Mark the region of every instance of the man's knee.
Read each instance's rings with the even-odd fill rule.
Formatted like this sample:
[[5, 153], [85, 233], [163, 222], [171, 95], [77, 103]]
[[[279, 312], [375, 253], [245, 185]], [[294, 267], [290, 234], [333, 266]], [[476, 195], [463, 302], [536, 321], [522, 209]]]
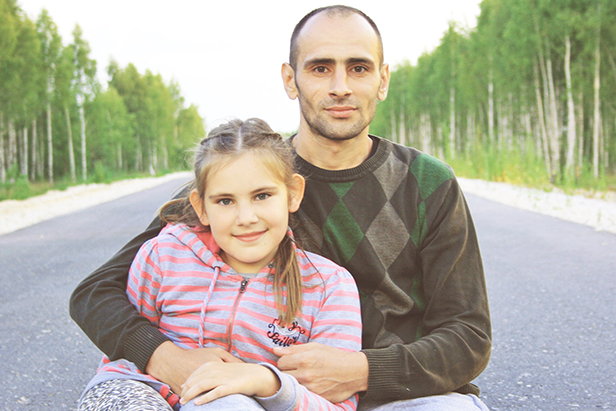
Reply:
[[408, 400], [397, 401], [383, 405], [373, 407], [360, 404], [359, 410], [362, 411], [489, 411], [487, 407], [477, 396], [470, 394], [466, 395], [455, 393], [450, 393], [443, 395], [439, 395]]
[[235, 410], [240, 411], [263, 411], [264, 409], [254, 398], [239, 394], [235, 394], [233, 395], [225, 396], [206, 404], [200, 405], [195, 405], [193, 400], [181, 407], [181, 411], [211, 411], [220, 410], [231, 411]]

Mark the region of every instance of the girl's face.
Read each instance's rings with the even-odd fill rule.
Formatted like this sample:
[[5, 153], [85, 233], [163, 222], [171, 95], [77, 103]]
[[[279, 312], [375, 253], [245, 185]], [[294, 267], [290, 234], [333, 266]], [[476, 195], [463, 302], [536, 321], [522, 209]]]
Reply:
[[303, 196], [304, 179], [297, 174], [293, 174], [293, 184], [288, 188], [285, 183], [273, 175], [258, 155], [249, 152], [222, 164], [209, 173], [203, 200], [196, 191], [192, 191], [190, 200], [202, 224], [210, 227], [213, 236], [221, 250], [220, 257], [238, 273], [256, 273], [271, 262], [287, 230], [289, 212], [297, 212]]

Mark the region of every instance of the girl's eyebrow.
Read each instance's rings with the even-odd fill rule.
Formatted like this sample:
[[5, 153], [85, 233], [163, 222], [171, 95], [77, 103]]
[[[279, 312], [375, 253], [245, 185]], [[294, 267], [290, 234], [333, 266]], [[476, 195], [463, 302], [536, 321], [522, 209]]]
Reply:
[[[251, 191], [250, 194], [253, 195], [264, 191], [268, 191], [272, 192], [274, 191], [278, 191], [278, 187], [276, 186], [264, 186]], [[209, 199], [212, 199], [224, 197], [234, 197], [234, 194], [221, 192], [222, 193], [214, 193], [208, 196]]]

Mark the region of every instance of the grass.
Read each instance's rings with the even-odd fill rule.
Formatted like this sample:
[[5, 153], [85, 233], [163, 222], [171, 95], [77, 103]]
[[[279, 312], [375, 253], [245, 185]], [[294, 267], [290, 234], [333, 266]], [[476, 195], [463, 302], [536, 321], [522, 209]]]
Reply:
[[[93, 173], [84, 181], [78, 177], [76, 183], [65, 176], [57, 180], [52, 184], [47, 181], [41, 181], [31, 182], [24, 176], [19, 175], [15, 177], [16, 172], [9, 171], [9, 176], [4, 184], [0, 183], [0, 201], [12, 199], [17, 200], [23, 200], [32, 197], [44, 194], [51, 190], [56, 190], [63, 191], [72, 186], [86, 184], [101, 183], [106, 184], [122, 180], [135, 178], [152, 177], [149, 173], [142, 172], [138, 173], [119, 172], [111, 171], [99, 164], [96, 164]], [[168, 174], [174, 171], [168, 170], [157, 172], [155, 176], [160, 176]]]
[[507, 152], [477, 150], [467, 156], [448, 159], [448, 163], [453, 167], [457, 175], [461, 177], [508, 183], [519, 186], [540, 189], [551, 192], [555, 187], [569, 194], [581, 193], [604, 197], [610, 192], [616, 192], [616, 175], [612, 174], [602, 173], [599, 178], [595, 178], [590, 168], [578, 169], [575, 177], [552, 180], [546, 170], [543, 160], [531, 150], [524, 153], [514, 149]]

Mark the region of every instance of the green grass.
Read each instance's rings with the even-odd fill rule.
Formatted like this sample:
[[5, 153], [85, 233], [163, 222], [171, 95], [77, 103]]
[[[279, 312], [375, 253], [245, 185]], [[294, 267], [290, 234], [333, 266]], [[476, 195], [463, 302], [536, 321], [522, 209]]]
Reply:
[[[132, 172], [134, 173], [112, 171], [107, 169], [101, 164], [96, 164], [94, 170], [87, 180], [83, 181], [78, 177], [76, 182], [72, 182], [70, 178], [64, 177], [55, 181], [52, 185], [47, 181], [29, 182], [25, 176], [11, 177], [7, 178], [8, 181], [4, 184], [0, 183], [0, 201], [12, 199], [17, 200], [23, 200], [32, 197], [44, 194], [51, 190], [55, 190], [64, 191], [69, 187], [77, 185], [99, 183], [108, 184], [117, 181], [135, 178], [152, 177], [149, 173], [141, 172], [142, 173]], [[165, 170], [157, 172], [155, 176], [163, 176], [176, 170]]]

